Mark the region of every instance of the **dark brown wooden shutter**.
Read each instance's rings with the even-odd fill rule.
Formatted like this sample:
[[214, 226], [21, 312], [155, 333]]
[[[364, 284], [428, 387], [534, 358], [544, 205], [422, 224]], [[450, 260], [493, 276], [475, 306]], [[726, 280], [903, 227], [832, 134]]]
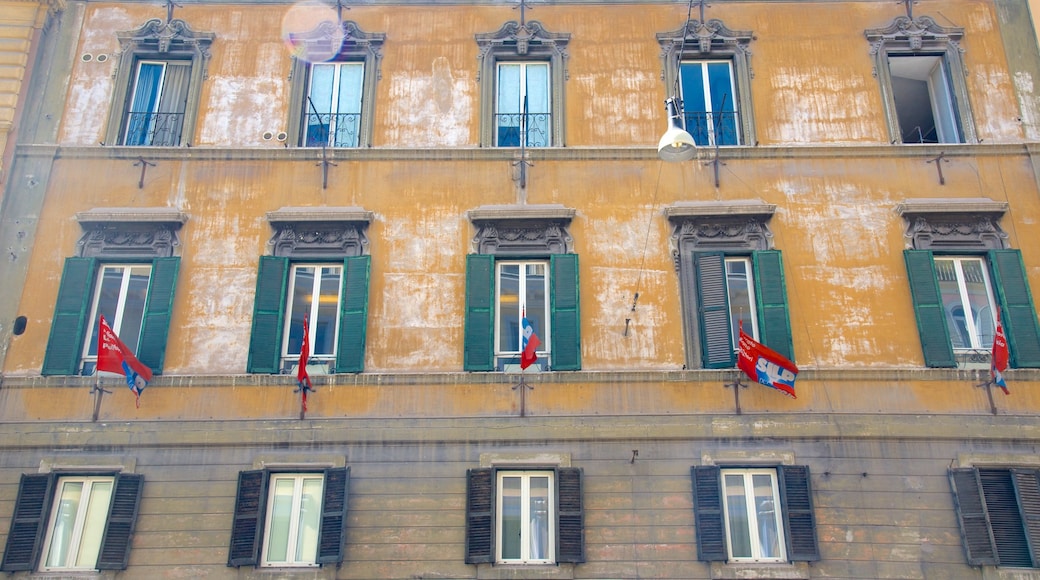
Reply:
[[781, 500], [788, 554], [788, 559], [792, 561], [819, 561], [820, 557], [816, 535], [816, 526], [812, 498], [809, 466], [778, 466], [778, 470]]
[[326, 469], [324, 473], [324, 490], [322, 508], [322, 515], [317, 560], [318, 564], [334, 563], [339, 564], [343, 562], [345, 553], [346, 533], [346, 519], [348, 503], [349, 474], [350, 467]]
[[495, 473], [493, 468], [479, 468], [467, 470], [466, 525], [466, 541], [465, 560], [466, 564], [493, 563], [495, 554], [494, 545], [494, 521]]
[[720, 475], [720, 469], [716, 466], [693, 466], [691, 472], [698, 553], [698, 561], [724, 561], [728, 559], [723, 514]]
[[127, 568], [132, 539], [138, 515], [144, 477], [139, 474], [117, 474], [115, 479], [106, 526], [97, 563], [97, 570], [123, 570]]
[[1025, 535], [1032, 561], [1032, 568], [1040, 567], [1040, 471], [1033, 469], [1012, 469], [1012, 479], [1019, 502], [1020, 511], [1024, 526]]
[[1031, 567], [1032, 560], [1025, 531], [1025, 523], [1022, 517], [1011, 470], [1005, 469], [991, 469], [979, 468], [978, 473], [983, 496], [996, 549], [997, 565], [1013, 567]]
[[570, 563], [581, 563], [586, 561], [584, 535], [582, 490], [583, 486], [583, 471], [579, 468], [557, 468], [557, 562]]
[[268, 476], [265, 470], [240, 471], [232, 528], [228, 562], [228, 566], [257, 565], [263, 529], [263, 519], [265, 515], [266, 491]]
[[954, 494], [954, 502], [968, 563], [976, 566], [998, 564], [997, 554], [986, 505], [983, 499], [982, 490], [978, 470], [970, 468], [949, 469], [949, 477]]
[[47, 517], [51, 504], [55, 478], [53, 474], [22, 474], [3, 559], [0, 568], [3, 572], [29, 571], [34, 568], [39, 556], [46, 526]]

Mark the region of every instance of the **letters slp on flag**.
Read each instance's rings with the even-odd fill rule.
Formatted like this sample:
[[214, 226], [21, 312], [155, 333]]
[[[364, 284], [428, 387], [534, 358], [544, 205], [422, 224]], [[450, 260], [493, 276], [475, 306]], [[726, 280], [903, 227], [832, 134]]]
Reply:
[[520, 360], [520, 366], [522, 370], [527, 368], [533, 364], [537, 359], [536, 351], [540, 345], [540, 341], [538, 337], [535, 333], [532, 325], [526, 316], [526, 312], [524, 312], [522, 320], [522, 348]]
[[744, 332], [741, 325], [739, 331], [738, 360], [738, 368], [744, 372], [748, 377], [757, 382], [778, 390], [796, 399], [794, 387], [796, 377], [799, 371], [796, 365], [785, 357], [758, 342]]
[[991, 381], [1002, 390], [1006, 394], [1010, 394], [1003, 373], [1008, 368], [1009, 358], [1009, 352], [1007, 342], [998, 311], [994, 340], [991, 357]]
[[152, 378], [152, 372], [150, 368], [139, 361], [132, 352], [119, 338], [106, 321], [103, 316], [100, 315], [97, 354], [97, 371], [104, 371], [124, 375], [130, 390], [136, 395], [138, 407], [140, 395], [146, 385]]

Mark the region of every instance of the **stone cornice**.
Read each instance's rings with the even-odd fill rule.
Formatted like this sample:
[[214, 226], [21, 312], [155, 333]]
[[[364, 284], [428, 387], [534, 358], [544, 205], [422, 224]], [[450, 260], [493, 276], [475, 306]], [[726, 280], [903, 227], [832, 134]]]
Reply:
[[771, 217], [775, 213], [776, 205], [766, 203], [760, 200], [740, 200], [728, 202], [716, 201], [702, 202], [696, 202], [680, 201], [664, 208], [665, 216], [670, 219], [682, 219], [702, 217], [735, 216], [749, 216], [765, 218]]
[[188, 214], [174, 208], [141, 208], [116, 207], [112, 208], [96, 208], [75, 214], [77, 221], [81, 224], [87, 224], [117, 222], [124, 223], [132, 222], [139, 223], [169, 223], [182, 225], [188, 221]]
[[986, 198], [936, 198], [934, 199], [908, 199], [898, 204], [895, 209], [900, 216], [908, 217], [918, 215], [949, 214], [990, 214], [999, 217], [1008, 211], [1009, 206], [1008, 202], [999, 202]]
[[265, 213], [267, 220], [272, 223], [303, 222], [362, 222], [367, 224], [372, 222], [374, 214], [359, 207], [283, 207], [277, 210]]
[[565, 207], [559, 204], [544, 204], [542, 205], [493, 205], [483, 206], [467, 212], [467, 216], [472, 222], [493, 221], [528, 220], [560, 220], [569, 221], [573, 219], [576, 213], [575, 209]]

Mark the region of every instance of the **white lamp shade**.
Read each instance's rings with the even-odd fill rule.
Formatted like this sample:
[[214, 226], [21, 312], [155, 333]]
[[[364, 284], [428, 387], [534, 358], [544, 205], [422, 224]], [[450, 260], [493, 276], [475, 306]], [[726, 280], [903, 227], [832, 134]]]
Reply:
[[662, 137], [658, 146], [659, 158], [665, 161], [674, 162], [688, 161], [693, 159], [696, 154], [696, 144], [692, 136], [686, 131], [670, 122], [670, 127]]

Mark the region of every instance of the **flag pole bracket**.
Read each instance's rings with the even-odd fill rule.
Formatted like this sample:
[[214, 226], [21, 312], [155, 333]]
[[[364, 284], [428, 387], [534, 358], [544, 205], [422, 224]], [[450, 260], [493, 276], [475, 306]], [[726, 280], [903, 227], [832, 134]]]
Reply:
[[511, 390], [520, 390], [520, 417], [526, 417], [526, 390], [534, 390], [533, 386], [526, 383], [523, 373], [521, 371], [519, 382], [515, 384], [511, 387]]
[[100, 384], [96, 384], [91, 387], [89, 394], [95, 395], [94, 407], [92, 417], [92, 422], [97, 422], [99, 416], [102, 399], [105, 394], [111, 394], [112, 391], [102, 388]]
[[735, 411], [738, 416], [742, 414], [739, 398], [739, 394], [740, 388], [748, 388], [748, 384], [741, 381], [741, 375], [738, 373], [732, 382], [724, 383], [724, 388], [733, 388], [734, 390]]
[[986, 392], [989, 401], [991, 414], [996, 416], [998, 413], [992, 391], [992, 386], [996, 384], [992, 377], [982, 382], [975, 385], [976, 388], [984, 388]]

